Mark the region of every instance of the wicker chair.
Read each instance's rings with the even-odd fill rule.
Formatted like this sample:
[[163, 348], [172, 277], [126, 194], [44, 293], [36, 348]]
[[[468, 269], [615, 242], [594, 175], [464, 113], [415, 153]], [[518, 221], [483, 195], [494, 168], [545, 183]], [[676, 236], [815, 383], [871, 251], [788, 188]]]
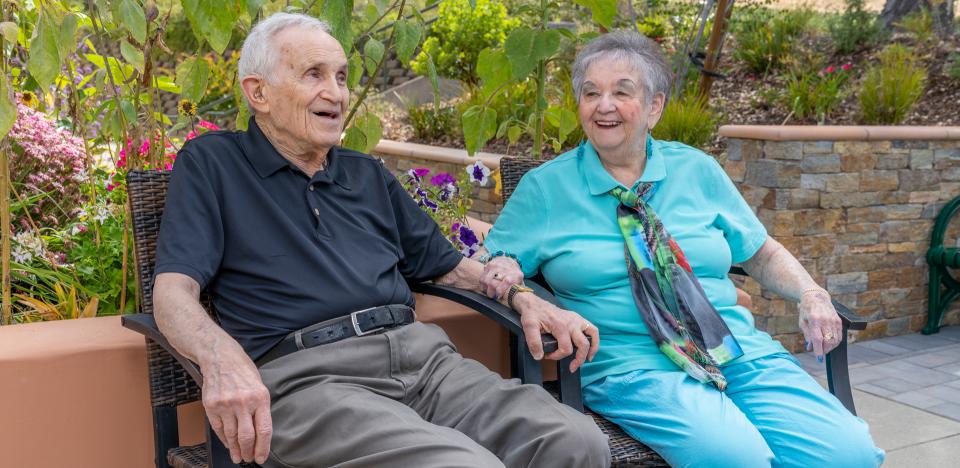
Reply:
[[[841, 304], [833, 300], [835, 307], [839, 313], [843, 324], [843, 338], [841, 343], [825, 357], [829, 390], [842, 402], [847, 409], [856, 414], [848, 373], [847, 354], [847, 330], [863, 330], [868, 323]], [[657, 453], [645, 445], [627, 436], [622, 430], [618, 431], [613, 430], [617, 426], [588, 410], [587, 413], [592, 415], [597, 423], [610, 437], [610, 444], [613, 457], [612, 466], [621, 467], [648, 466], [668, 466]], [[544, 162], [525, 158], [503, 157], [500, 162], [500, 167], [502, 182], [502, 195], [505, 202], [511, 196], [519, 181], [526, 172], [537, 167]], [[747, 273], [742, 268], [733, 267], [729, 273], [746, 277]], [[537, 276], [533, 281], [542, 281], [542, 277]], [[540, 283], [541, 287], [549, 289], [547, 285]]]
[[951, 303], [960, 296], [960, 282], [952, 276], [950, 269], [960, 269], [960, 247], [948, 247], [944, 244], [946, 232], [951, 220], [960, 210], [960, 195], [947, 203], [942, 209], [937, 219], [931, 235], [931, 245], [927, 252], [926, 257], [929, 267], [929, 274], [928, 323], [922, 330], [923, 334], [938, 333], [943, 315]]

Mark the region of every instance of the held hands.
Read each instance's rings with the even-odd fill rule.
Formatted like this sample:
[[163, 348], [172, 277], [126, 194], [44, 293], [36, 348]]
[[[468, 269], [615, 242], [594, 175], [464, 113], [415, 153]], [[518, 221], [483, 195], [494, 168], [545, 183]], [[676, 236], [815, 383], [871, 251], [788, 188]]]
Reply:
[[805, 338], [807, 351], [813, 350], [819, 361], [823, 362], [823, 357], [839, 344], [843, 340], [842, 322], [831, 302], [830, 294], [821, 288], [805, 290], [801, 296], [799, 306], [799, 324]]
[[518, 263], [512, 258], [505, 256], [499, 256], [491, 259], [484, 265], [484, 269], [480, 279], [481, 288], [487, 296], [497, 300], [505, 297], [510, 287], [514, 284], [522, 284], [524, 277]]
[[[265, 463], [268, 457], [272, 432], [272, 422], [270, 410], [270, 395], [263, 383], [256, 367], [246, 354], [240, 351], [239, 357], [232, 353], [230, 358], [220, 359], [200, 366], [203, 374], [202, 402], [212, 429], [228, 449], [233, 463], [248, 462]], [[215, 352], [214, 356], [224, 356]]]

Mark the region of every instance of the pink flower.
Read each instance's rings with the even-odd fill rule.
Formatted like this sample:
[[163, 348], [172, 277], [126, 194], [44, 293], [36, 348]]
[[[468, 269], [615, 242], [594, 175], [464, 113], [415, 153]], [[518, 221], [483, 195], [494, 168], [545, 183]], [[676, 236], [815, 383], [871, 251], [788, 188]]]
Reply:
[[825, 73], [828, 74], [830, 74], [836, 71], [836, 66], [835, 68], [832, 64], [825, 69]]
[[848, 71], [852, 69], [852, 64], [848, 62], [849, 63], [846, 63], [841, 66], [841, 70], [846, 71]]

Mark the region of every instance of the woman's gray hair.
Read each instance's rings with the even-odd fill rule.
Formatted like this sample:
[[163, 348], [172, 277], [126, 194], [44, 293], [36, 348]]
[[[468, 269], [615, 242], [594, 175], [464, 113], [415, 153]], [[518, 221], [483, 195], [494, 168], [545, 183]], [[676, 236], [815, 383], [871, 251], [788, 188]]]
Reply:
[[316, 18], [302, 14], [277, 12], [256, 23], [244, 41], [238, 61], [238, 78], [253, 75], [259, 76], [271, 83], [275, 83], [275, 70], [279, 52], [275, 47], [273, 39], [280, 32], [289, 28], [303, 28], [309, 30], [319, 30], [329, 34], [331, 29], [328, 23]]
[[577, 55], [572, 68], [572, 80], [577, 102], [579, 102], [586, 72], [590, 65], [603, 58], [609, 58], [626, 62], [637, 72], [645, 89], [644, 99], [647, 104], [657, 92], [664, 93], [665, 99], [669, 97], [672, 79], [672, 70], [664, 57], [660, 46], [654, 41], [635, 31], [619, 30], [599, 36], [588, 43]]

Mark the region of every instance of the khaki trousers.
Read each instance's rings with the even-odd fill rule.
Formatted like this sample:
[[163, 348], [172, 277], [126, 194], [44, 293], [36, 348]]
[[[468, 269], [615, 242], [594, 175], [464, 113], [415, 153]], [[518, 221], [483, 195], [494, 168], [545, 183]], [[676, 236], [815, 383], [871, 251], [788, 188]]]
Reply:
[[265, 467], [521, 467], [607, 467], [610, 461], [607, 439], [589, 417], [557, 402], [540, 387], [503, 379], [475, 361], [461, 357], [443, 331], [437, 326], [418, 322], [382, 333], [353, 338], [296, 352], [268, 363], [259, 369], [271, 396], [273, 431], [270, 457]]

